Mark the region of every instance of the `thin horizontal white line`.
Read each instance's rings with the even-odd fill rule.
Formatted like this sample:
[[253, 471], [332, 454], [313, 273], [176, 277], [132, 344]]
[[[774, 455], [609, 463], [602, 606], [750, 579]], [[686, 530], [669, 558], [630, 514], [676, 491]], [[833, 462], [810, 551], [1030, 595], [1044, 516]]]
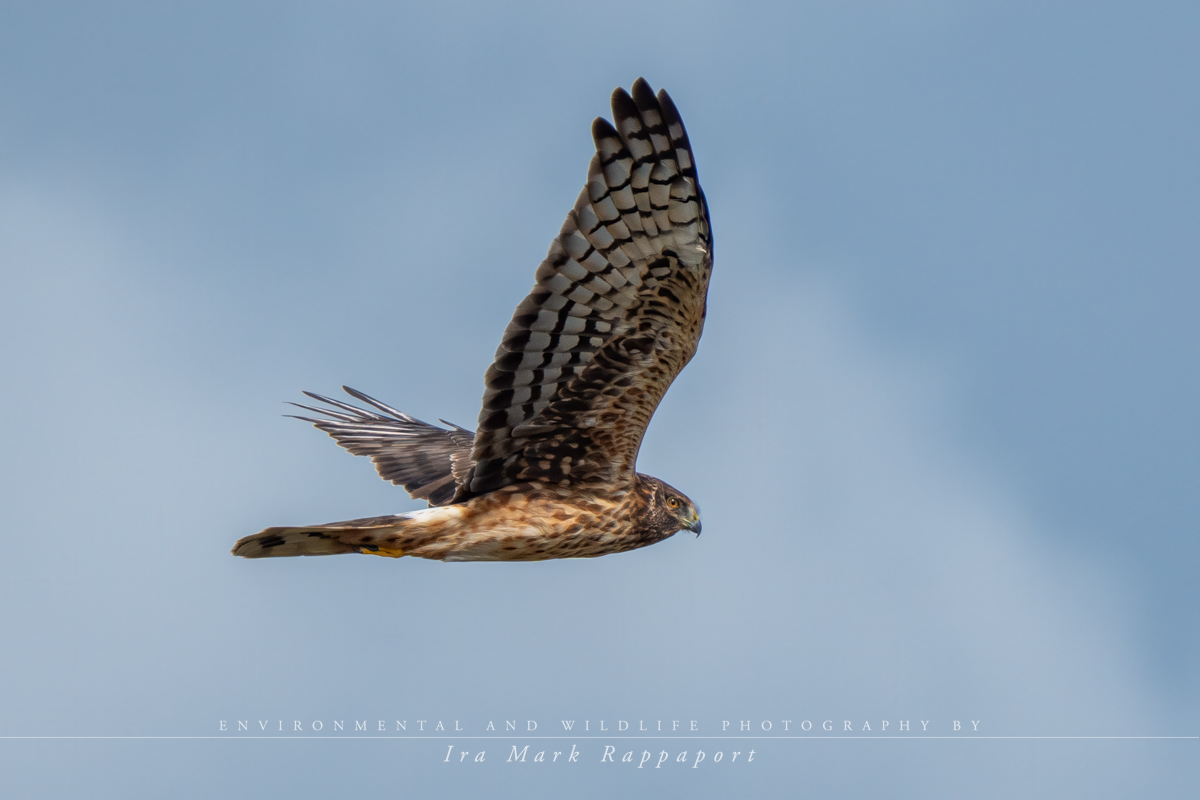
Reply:
[[13, 740], [198, 740], [221, 739], [318, 739], [356, 740], [371, 739], [422, 740], [495, 740], [499, 741], [515, 739], [562, 740], [584, 740], [588, 739], [619, 740], [649, 739], [654, 740], [727, 740], [731, 741], [829, 739], [980, 739], [1003, 740], [1173, 740], [1200, 739], [1200, 736], [1103, 736], [1025, 735], [975, 735], [969, 733], [955, 736], [925, 735], [917, 733], [912, 735], [790, 736], [543, 736], [389, 736], [347, 734], [338, 736], [320, 735], [270, 735], [156, 736], [0, 736], [0, 739]]

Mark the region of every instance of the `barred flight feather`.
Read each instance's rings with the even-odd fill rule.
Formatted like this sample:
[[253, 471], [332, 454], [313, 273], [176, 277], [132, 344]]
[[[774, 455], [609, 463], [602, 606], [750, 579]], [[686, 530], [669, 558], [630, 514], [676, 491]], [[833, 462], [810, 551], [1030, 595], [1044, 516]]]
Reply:
[[[585, 187], [536, 273], [536, 286], [515, 312], [485, 378], [486, 389], [472, 453], [475, 464], [455, 498], [458, 502], [517, 481], [541, 480], [565, 486], [600, 481], [631, 481], [642, 433], [663, 393], [693, 354], [701, 332], [712, 254], [706, 204], [698, 183], [689, 142], [675, 106], [665, 92], [655, 93], [639, 78], [631, 95], [618, 88], [611, 97], [615, 125], [599, 118], [592, 124], [596, 148]], [[656, 301], [660, 297], [673, 298], [667, 307]], [[602, 391], [615, 385], [624, 391]]]

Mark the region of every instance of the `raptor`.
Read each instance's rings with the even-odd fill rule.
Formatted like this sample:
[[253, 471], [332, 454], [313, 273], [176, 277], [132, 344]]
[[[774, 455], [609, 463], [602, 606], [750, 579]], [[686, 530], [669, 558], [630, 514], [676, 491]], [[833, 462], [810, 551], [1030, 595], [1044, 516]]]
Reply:
[[629, 93], [619, 87], [612, 96], [613, 123], [597, 117], [591, 129], [596, 148], [585, 186], [536, 273], [533, 290], [518, 306], [486, 375], [482, 408], [475, 431], [427, 424], [357, 391], [342, 387], [366, 408], [308, 392], [321, 406], [299, 405], [316, 416], [304, 417], [351, 453], [370, 457], [380, 475], [431, 507], [409, 513], [298, 527], [272, 527], [238, 541], [231, 552], [247, 558], [358, 553], [392, 557], [411, 556], [448, 561], [487, 560], [535, 560], [606, 555], [657, 543], [681, 530], [701, 532], [700, 514], [692, 500], [663, 481], [635, 471], [636, 460], [647, 425], [669, 386], [694, 355], [703, 327], [712, 262], [712, 240], [707, 208], [685, 129], [671, 97], [638, 78]]

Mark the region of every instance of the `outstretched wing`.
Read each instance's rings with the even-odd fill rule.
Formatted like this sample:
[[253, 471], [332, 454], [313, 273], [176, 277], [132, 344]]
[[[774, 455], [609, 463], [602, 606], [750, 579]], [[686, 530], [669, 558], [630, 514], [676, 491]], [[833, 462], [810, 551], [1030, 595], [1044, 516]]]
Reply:
[[415, 499], [426, 499], [431, 506], [445, 505], [453, 499], [460, 484], [471, 467], [472, 432], [450, 423], [448, 430], [417, 420], [349, 387], [342, 387], [347, 393], [376, 409], [380, 414], [309, 392], [303, 393], [333, 408], [327, 409], [292, 403], [298, 407], [324, 415], [327, 419], [298, 417], [332, 436], [338, 444], [353, 454], [370, 456], [382, 478], [402, 487]]
[[592, 129], [597, 151], [590, 165], [587, 183], [536, 274], [536, 286], [518, 307], [485, 377], [486, 387], [472, 454], [475, 463], [455, 499], [460, 500], [521, 481], [538, 480], [564, 485], [619, 485], [633, 480], [635, 460], [646, 426], [667, 388], [693, 355], [702, 330], [712, 257], [709, 221], [688, 138], [676, 108], [664, 90], [656, 95], [640, 77], [629, 94], [618, 88], [611, 97], [615, 126], [598, 117]]

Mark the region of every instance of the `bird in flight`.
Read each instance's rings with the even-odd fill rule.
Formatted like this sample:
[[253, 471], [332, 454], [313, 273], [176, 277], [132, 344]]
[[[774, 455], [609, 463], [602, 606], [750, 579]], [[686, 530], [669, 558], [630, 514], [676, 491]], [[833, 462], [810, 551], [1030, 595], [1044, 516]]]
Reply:
[[681, 530], [701, 532], [699, 509], [687, 496], [659, 479], [636, 472], [635, 462], [647, 425], [668, 387], [694, 354], [703, 327], [712, 261], [712, 241], [707, 209], [686, 131], [671, 98], [639, 78], [628, 92], [619, 87], [612, 95], [613, 124], [598, 117], [591, 126], [596, 149], [584, 188], [536, 273], [535, 287], [518, 306], [485, 377], [486, 388], [476, 430], [427, 424], [346, 386], [345, 391], [368, 408], [305, 392], [326, 407], [298, 406], [319, 416], [305, 418], [351, 453], [371, 457], [380, 475], [431, 506], [415, 512], [299, 527], [272, 527], [238, 541], [231, 552], [247, 558], [358, 553], [392, 557], [411, 556], [448, 561], [524, 561], [605, 555], [654, 544]]

